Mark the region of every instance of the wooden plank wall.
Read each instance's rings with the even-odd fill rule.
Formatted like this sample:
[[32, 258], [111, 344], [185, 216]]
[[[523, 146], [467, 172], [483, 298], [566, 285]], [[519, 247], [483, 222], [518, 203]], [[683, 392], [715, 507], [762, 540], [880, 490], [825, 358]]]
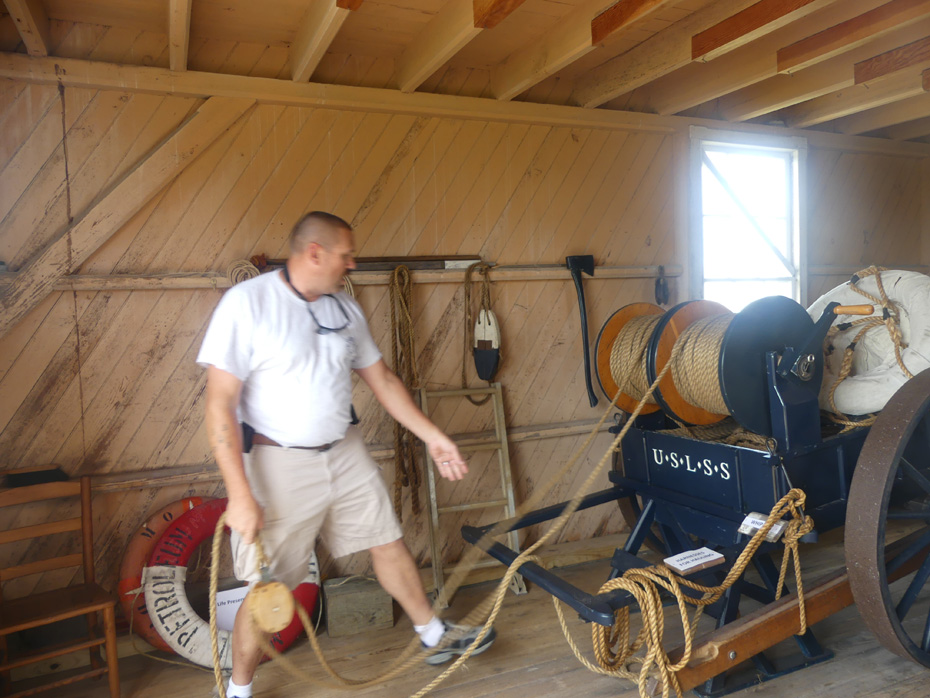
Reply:
[[[497, 264], [562, 264], [566, 254], [592, 253], [600, 265], [685, 265], [682, 176], [688, 151], [687, 128], [668, 132], [597, 129], [257, 105], [81, 265], [83, 275], [224, 271], [231, 262], [258, 253], [284, 257], [289, 226], [306, 210], [327, 209], [353, 222], [360, 256], [469, 254]], [[193, 361], [220, 290], [55, 291], [0, 340], [0, 470], [56, 462], [66, 471], [108, 477], [211, 462], [202, 422], [204, 374]], [[4, 82], [0, 86], [0, 260], [18, 270], [105, 189], [197, 107], [200, 100]], [[922, 244], [920, 159], [829, 150], [811, 151], [811, 264], [913, 262], [913, 247]], [[509, 428], [594, 420], [601, 412], [588, 406], [583, 382], [577, 302], [570, 280], [496, 282], [491, 295], [503, 329], [502, 381]], [[463, 287], [455, 282], [417, 285], [414, 300], [419, 369], [427, 388], [460, 386]], [[223, 496], [216, 480], [96, 493], [96, 546], [102, 581], [113, 588], [127, 538], [151, 512], [184, 495]], [[583, 436], [516, 442], [511, 448], [518, 502], [541, 488], [582, 443]], [[652, 280], [598, 279], [585, 280], [592, 337], [610, 314], [625, 303], [652, 299]], [[125, 52], [149, 51], [152, 64], [164, 64], [164, 50], [148, 35], [54, 24], [64, 47], [72, 31], [102, 31], [93, 57], [112, 61]], [[556, 540], [571, 541], [620, 532], [624, 526], [615, 507], [603, 507], [578, 515]], [[491, 429], [490, 412], [460, 400], [437, 405], [436, 420], [453, 434]], [[259, 75], [282, 73], [284, 53], [192, 47], [192, 61], [253, 60]], [[390, 356], [387, 287], [358, 286], [358, 295], [381, 349]], [[472, 458], [473, 477], [439, 492], [446, 502], [488, 498], [496, 483], [486, 457]], [[566, 500], [602, 457], [610, 438], [603, 433], [564, 480], [556, 484], [543, 503]], [[361, 387], [355, 399], [370, 444], [390, 444], [391, 422]], [[426, 521], [411, 515], [409, 497], [404, 501], [406, 538], [421, 565], [428, 563]], [[328, 575], [366, 571], [364, 555], [324, 564]], [[452, 534], [443, 548], [446, 561], [458, 559], [463, 545]], [[462, 92], [480, 93], [480, 76], [460, 76]], [[445, 530], [456, 532], [467, 515], [444, 518]], [[812, 278], [812, 298], [836, 280]], [[363, 71], [376, 83], [377, 66], [344, 67]], [[681, 283], [672, 282], [672, 302], [682, 301]], [[42, 519], [37, 508], [19, 518]], [[17, 591], [43, 587], [41, 578]]]

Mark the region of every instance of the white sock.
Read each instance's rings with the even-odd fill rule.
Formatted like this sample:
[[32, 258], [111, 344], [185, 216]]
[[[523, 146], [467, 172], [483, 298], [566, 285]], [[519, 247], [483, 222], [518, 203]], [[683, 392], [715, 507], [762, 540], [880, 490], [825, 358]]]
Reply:
[[445, 625], [437, 616], [433, 616], [431, 620], [426, 624], [421, 626], [414, 624], [414, 629], [418, 634], [423, 644], [428, 647], [434, 647], [438, 645], [446, 629]]
[[252, 698], [252, 684], [251, 680], [247, 685], [242, 686], [238, 685], [230, 677], [226, 692], [228, 698]]

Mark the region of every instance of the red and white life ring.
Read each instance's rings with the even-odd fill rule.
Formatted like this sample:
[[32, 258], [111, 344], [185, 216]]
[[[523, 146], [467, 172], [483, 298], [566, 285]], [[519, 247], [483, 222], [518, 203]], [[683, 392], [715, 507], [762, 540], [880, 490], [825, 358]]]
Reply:
[[[834, 397], [837, 410], [846, 415], [862, 415], [881, 411], [891, 396], [909, 379], [898, 364], [891, 338], [885, 328], [879, 327], [866, 333], [855, 347], [851, 373], [837, 386]], [[887, 270], [880, 272], [882, 285], [889, 299], [898, 309], [902, 338], [905, 345], [901, 353], [902, 361], [913, 376], [930, 366], [930, 276], [910, 271]], [[832, 338], [833, 349], [826, 357], [820, 400], [821, 409], [832, 411], [828, 394], [840, 373], [845, 350], [856, 336], [858, 328], [850, 327]], [[834, 301], [846, 305], [869, 303], [867, 299], [845, 283], [826, 293], [811, 305], [808, 312], [815, 321], [819, 318], [827, 304]], [[875, 274], [858, 280], [857, 286], [874, 297], [880, 297]], [[856, 320], [851, 316], [839, 316], [837, 324]], [[881, 317], [883, 312], [881, 306], [875, 306], [873, 315]]]
[[[209, 501], [192, 509], [174, 521], [165, 531], [156, 544], [143, 575], [144, 596], [149, 617], [156, 631], [175, 652], [197, 665], [213, 667], [213, 660], [209, 622], [200, 617], [192, 608], [185, 592], [187, 564], [192, 554], [202, 542], [213, 536], [220, 515], [226, 510], [226, 498]], [[310, 615], [318, 599], [320, 578], [315, 554], [311, 559], [307, 576], [293, 592], [296, 600]], [[288, 627], [272, 636], [272, 645], [280, 652], [288, 648], [302, 630], [302, 625], [296, 613]], [[232, 666], [231, 635], [230, 631], [218, 630], [218, 645], [221, 667], [227, 669]]]
[[154, 647], [165, 652], [173, 652], [171, 648], [160, 636], [149, 619], [142, 587], [143, 571], [159, 539], [172, 522], [178, 517], [203, 503], [204, 499], [200, 497], [187, 497], [169, 504], [149, 517], [130, 539], [120, 567], [118, 589], [120, 602], [124, 616], [131, 624], [132, 631]]

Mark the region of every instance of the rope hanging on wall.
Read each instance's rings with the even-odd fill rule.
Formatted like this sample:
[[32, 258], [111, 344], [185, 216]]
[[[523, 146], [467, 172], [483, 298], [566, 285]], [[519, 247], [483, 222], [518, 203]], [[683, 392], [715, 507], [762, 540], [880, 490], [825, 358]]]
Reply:
[[[393, 272], [389, 288], [392, 337], [391, 352], [393, 368], [408, 389], [414, 390], [420, 387], [420, 381], [416, 366], [414, 332], [411, 310], [412, 282], [410, 271], [406, 266], [400, 265]], [[393, 495], [393, 503], [398, 519], [402, 521], [402, 495], [404, 487], [409, 487], [411, 492], [411, 503], [414, 516], [421, 512], [419, 496], [421, 477], [417, 461], [418, 441], [411, 432], [394, 420], [394, 449], [395, 477]]]

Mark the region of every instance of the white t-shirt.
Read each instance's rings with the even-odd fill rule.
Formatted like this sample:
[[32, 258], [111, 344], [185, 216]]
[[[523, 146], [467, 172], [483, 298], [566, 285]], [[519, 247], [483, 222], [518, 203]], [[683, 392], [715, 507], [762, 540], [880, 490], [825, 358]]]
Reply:
[[338, 331], [320, 334], [304, 300], [297, 297], [284, 280], [280, 271], [274, 271], [235, 285], [224, 294], [213, 315], [196, 361], [203, 366], [213, 365], [236, 376], [243, 382], [238, 417], [259, 432], [285, 446], [317, 446], [343, 438], [351, 419], [351, 369], [370, 367], [381, 358], [361, 309], [356, 301], [344, 293], [320, 297], [308, 305], [319, 322], [328, 328], [341, 328], [349, 320], [348, 326]]

